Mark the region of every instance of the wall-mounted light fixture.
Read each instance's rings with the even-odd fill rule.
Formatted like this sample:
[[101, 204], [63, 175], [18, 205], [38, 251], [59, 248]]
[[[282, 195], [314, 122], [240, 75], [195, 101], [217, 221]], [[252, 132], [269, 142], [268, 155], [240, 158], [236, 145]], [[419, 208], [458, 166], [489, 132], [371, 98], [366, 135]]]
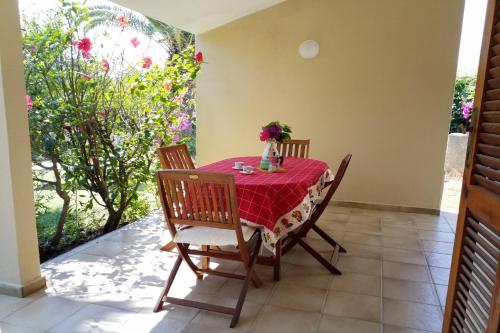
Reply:
[[315, 57], [319, 54], [319, 45], [316, 41], [312, 40], [305, 40], [300, 44], [299, 49], [299, 54], [305, 59], [311, 59]]

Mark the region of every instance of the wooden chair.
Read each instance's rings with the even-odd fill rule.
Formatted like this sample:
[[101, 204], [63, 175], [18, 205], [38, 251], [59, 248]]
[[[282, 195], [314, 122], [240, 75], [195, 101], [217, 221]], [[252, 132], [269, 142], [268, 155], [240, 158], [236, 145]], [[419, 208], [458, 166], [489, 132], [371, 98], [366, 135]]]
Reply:
[[[230, 175], [190, 170], [159, 170], [157, 174], [158, 189], [167, 225], [179, 254], [153, 312], [160, 312], [165, 302], [233, 315], [229, 327], [234, 327], [238, 321], [250, 281], [257, 287], [261, 286], [261, 282], [254, 270], [262, 240], [258, 229], [241, 225], [239, 215], [234, 177]], [[183, 259], [199, 279], [203, 279], [203, 274], [212, 274], [230, 278], [243, 279], [243, 285], [235, 308], [226, 307], [167, 296]], [[243, 264], [246, 274], [244, 275], [221, 271], [208, 268], [199, 267], [191, 260], [190, 255], [214, 257], [222, 259], [239, 261]], [[236, 251], [221, 250], [210, 247], [211, 246], [225, 246], [232, 245], [236, 246]], [[191, 249], [192, 245], [200, 246], [211, 245], [203, 249]]]
[[157, 149], [157, 153], [159, 157], [161, 165], [163, 169], [195, 169], [195, 167], [188, 149], [186, 144], [179, 144], [177, 145], [173, 145], [166, 147], [161, 147]]
[[[317, 222], [328, 205], [330, 201], [340, 184], [350, 162], [352, 155], [348, 154], [342, 161], [333, 181], [325, 184], [328, 188], [327, 192], [321, 201], [317, 202], [313, 210], [309, 219], [299, 228], [289, 233], [287, 237], [277, 243], [276, 248], [276, 254], [272, 257], [259, 257], [257, 263], [274, 267], [274, 280], [280, 280], [280, 265], [281, 257], [291, 250], [295, 245], [299, 244], [333, 274], [341, 274], [341, 272], [334, 266], [338, 260], [339, 252], [347, 252], [341, 245], [329, 236], [326, 232], [316, 225]], [[303, 240], [311, 229], [318, 234], [334, 248], [334, 250], [331, 262], [325, 259], [315, 250]]]
[[282, 156], [308, 158], [309, 154], [310, 139], [305, 140], [301, 140], [289, 139], [291, 140], [286, 140], [281, 143], [277, 142], [277, 147], [278, 153]]
[[[162, 169], [195, 169], [195, 167], [186, 144], [179, 144], [165, 147], [159, 147], [157, 150], [157, 154], [159, 158]], [[169, 251], [175, 248], [175, 243], [171, 241], [161, 247], [161, 251]]]

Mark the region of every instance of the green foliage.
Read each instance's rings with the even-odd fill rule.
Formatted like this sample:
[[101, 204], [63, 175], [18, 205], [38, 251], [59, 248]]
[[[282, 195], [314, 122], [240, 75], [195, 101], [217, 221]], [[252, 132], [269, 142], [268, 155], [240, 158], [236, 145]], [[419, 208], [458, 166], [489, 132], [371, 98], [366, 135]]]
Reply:
[[54, 197], [53, 191], [48, 190], [44, 190], [44, 187], [40, 183], [35, 181], [34, 184], [34, 194], [35, 210], [37, 219], [49, 213], [50, 210], [49, 203]]
[[[78, 3], [61, 1], [60, 9], [48, 15], [48, 19], [40, 23], [35, 20], [24, 22], [24, 59], [27, 90], [33, 101], [28, 110], [34, 164], [53, 174], [46, 179], [34, 178], [54, 188], [65, 204], [61, 220], [65, 219], [70, 207], [70, 193], [76, 189], [86, 191], [90, 196], [81, 212], [107, 219], [103, 227], [101, 222], [98, 227], [107, 232], [115, 229], [125, 216], [127, 220], [144, 216], [150, 209], [149, 203], [140, 194], [142, 186], [151, 182], [156, 159], [155, 150], [158, 146], [167, 145], [177, 142], [190, 142], [192, 135], [192, 115], [194, 108], [194, 81], [200, 70], [200, 63], [196, 61], [194, 46], [188, 47], [161, 66], [156, 64], [151, 67], [146, 58], [133, 60], [127, 53], [128, 44], [122, 47], [114, 42], [113, 54], [101, 53], [91, 46], [82, 47], [83, 42], [94, 44], [112, 38], [106, 34], [88, 35], [87, 29], [91, 18], [89, 9]], [[76, 218], [72, 232], [78, 235], [81, 231]], [[39, 207], [45, 209], [41, 198]]]
[[471, 120], [464, 118], [462, 111], [462, 105], [467, 102], [472, 102], [474, 98], [474, 95], [476, 83], [476, 77], [470, 76], [464, 76], [460, 77], [457, 77], [455, 84], [455, 89], [453, 102], [452, 106], [450, 127], [449, 130], [450, 133], [465, 133], [469, 129]]

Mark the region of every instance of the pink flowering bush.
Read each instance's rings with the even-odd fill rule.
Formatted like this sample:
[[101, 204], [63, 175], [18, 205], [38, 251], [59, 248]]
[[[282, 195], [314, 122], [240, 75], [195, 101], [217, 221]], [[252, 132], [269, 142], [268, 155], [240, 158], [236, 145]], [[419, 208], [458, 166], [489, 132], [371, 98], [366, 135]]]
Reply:
[[471, 117], [473, 108], [473, 103], [472, 101], [470, 102], [466, 102], [462, 104], [461, 108], [462, 114], [465, 119], [469, 119]]
[[455, 90], [451, 113], [451, 119], [449, 131], [451, 133], [464, 133], [470, 130], [471, 125], [470, 122], [472, 117], [474, 93], [476, 82], [476, 78], [471, 76], [465, 76], [456, 78], [455, 86]]
[[151, 68], [151, 67], [153, 63], [152, 58], [148, 56], [144, 56], [141, 62], [142, 64], [142, 68], [147, 69]]
[[195, 57], [195, 59], [196, 63], [200, 63], [203, 62], [203, 56], [202, 52], [198, 52]]
[[105, 59], [103, 59], [101, 60], [102, 70], [106, 73], [108, 73], [110, 70], [110, 66], [109, 62]]
[[33, 104], [32, 97], [30, 95], [26, 95], [25, 99], [26, 105], [26, 110], [29, 111], [30, 111], [33, 106]]
[[122, 30], [128, 27], [129, 21], [128, 17], [124, 15], [118, 15], [116, 18], [118, 24], [122, 29]]
[[[189, 47], [163, 64], [148, 56], [132, 59], [127, 52], [140, 44], [138, 39], [126, 40], [111, 54], [103, 54], [96, 45], [106, 36], [93, 35], [86, 31], [85, 25], [88, 20], [88, 12], [81, 5], [63, 2], [60, 10], [43, 23], [32, 21], [23, 23], [24, 33], [25, 75], [27, 87], [26, 107], [29, 115], [33, 162], [43, 169], [52, 172], [54, 181], [46, 181], [34, 174], [35, 179], [53, 187], [64, 203], [55, 235], [53, 245], [57, 245], [63, 234], [64, 222], [70, 211], [72, 191], [75, 187], [87, 192], [90, 198], [84, 207], [91, 211], [95, 205], [101, 208], [102, 220], [97, 223], [103, 232], [113, 231], [127, 215], [130, 208], [138, 203], [139, 189], [150, 183], [157, 165], [155, 150], [160, 146], [190, 141], [195, 124], [192, 117], [194, 105], [194, 81], [201, 68], [202, 56], [195, 54], [194, 47]], [[124, 16], [116, 19], [122, 31], [128, 28], [128, 18]]]
[[82, 53], [83, 58], [88, 59], [91, 57], [90, 51], [92, 48], [92, 43], [88, 37], [83, 37], [82, 39], [77, 42], [77, 47]]
[[140, 42], [138, 38], [137, 37], [133, 37], [131, 40], [131, 43], [134, 48], [137, 48], [140, 44]]

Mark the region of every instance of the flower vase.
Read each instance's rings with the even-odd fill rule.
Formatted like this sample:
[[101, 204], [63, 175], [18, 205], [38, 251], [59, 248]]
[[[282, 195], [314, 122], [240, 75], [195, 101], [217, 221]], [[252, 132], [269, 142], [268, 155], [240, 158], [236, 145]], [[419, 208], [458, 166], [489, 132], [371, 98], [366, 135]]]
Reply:
[[266, 140], [266, 145], [262, 154], [262, 156], [260, 164], [260, 168], [264, 170], [268, 170], [270, 162], [270, 157], [273, 156], [273, 153], [277, 152], [276, 144], [276, 140]]

